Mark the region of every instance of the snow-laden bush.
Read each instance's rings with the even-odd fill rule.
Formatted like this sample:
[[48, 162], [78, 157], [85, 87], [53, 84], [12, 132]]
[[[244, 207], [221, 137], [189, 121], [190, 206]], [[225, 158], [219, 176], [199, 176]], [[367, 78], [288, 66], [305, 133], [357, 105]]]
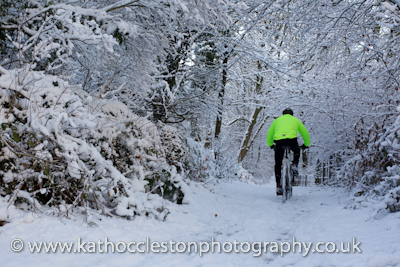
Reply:
[[147, 192], [156, 193], [167, 199], [180, 203], [182, 203], [183, 197], [183, 193], [181, 188], [185, 186], [182, 182], [183, 171], [181, 168], [186, 151], [182, 138], [176, 129], [170, 126], [165, 126], [160, 130], [150, 121], [134, 114], [124, 105], [118, 101], [106, 104], [102, 107], [102, 111], [106, 114], [110, 126], [104, 128], [101, 132], [107, 139], [101, 141], [101, 152], [104, 157], [112, 160], [119, 171], [125, 176], [142, 182]]
[[0, 117], [0, 149], [0, 193], [13, 203], [26, 202], [34, 210], [44, 210], [43, 206], [50, 207], [51, 212], [65, 217], [73, 210], [84, 210], [97, 209], [110, 216], [116, 215], [131, 218], [137, 215], [146, 215], [164, 219], [168, 212], [164, 207], [164, 198], [181, 203], [183, 198], [185, 185], [180, 174], [175, 167], [168, 164], [163, 146], [156, 126], [148, 120], [134, 115], [123, 103], [117, 102], [102, 106], [102, 109], [94, 108], [102, 105], [100, 101], [82, 97], [84, 93], [77, 87], [73, 87], [60, 78], [27, 68], [11, 70], [0, 68], [0, 100], [1, 104]]
[[257, 184], [257, 182], [252, 174], [247, 170], [242, 167], [240, 167], [236, 173], [236, 178], [240, 181], [247, 183], [253, 184]]
[[395, 212], [400, 211], [400, 186], [397, 187], [389, 191], [385, 196], [385, 202], [387, 206], [387, 210], [388, 208], [390, 212]]
[[[384, 178], [387, 185], [388, 184], [387, 188], [388, 192], [385, 191], [385, 202], [387, 205], [387, 207], [391, 212], [400, 211], [400, 115], [397, 115], [395, 122], [389, 126], [386, 130], [385, 134], [381, 137], [378, 143], [380, 145], [379, 150], [382, 151], [387, 158], [390, 165], [386, 166], [386, 170], [387, 172]], [[398, 112], [400, 112], [400, 105], [397, 109]]]
[[161, 138], [161, 142], [164, 148], [166, 155], [167, 162], [171, 165], [175, 166], [179, 170], [183, 170], [183, 165], [188, 155], [188, 150], [186, 142], [182, 135], [179, 133], [177, 129], [173, 127], [168, 125], [164, 125], [161, 130], [160, 136]]
[[191, 138], [187, 138], [187, 142], [189, 147], [189, 154], [184, 168], [188, 170], [188, 177], [192, 180], [199, 182], [206, 182], [211, 178], [216, 176], [216, 169], [215, 158], [213, 150], [206, 148], [202, 142], [198, 142]]
[[194, 181], [201, 182], [207, 182], [213, 179], [226, 179], [224, 180], [237, 179], [247, 182], [254, 182], [254, 177], [237, 162], [237, 155], [233, 154], [237, 151], [220, 140], [214, 140], [213, 147], [212, 147], [207, 139], [204, 141], [198, 141], [192, 138], [187, 138], [187, 144], [189, 148], [187, 159], [185, 163], [185, 169], [189, 178]]
[[[363, 139], [358, 140], [357, 152], [354, 157], [347, 161], [340, 173], [340, 182], [345, 184], [353, 193], [355, 198], [354, 201], [360, 204], [367, 199], [373, 199], [380, 204], [376, 205], [377, 211], [385, 209], [391, 212], [400, 211], [399, 187], [400, 185], [400, 115], [395, 114], [383, 120], [380, 128], [376, 122], [367, 132]], [[390, 118], [396, 117], [394, 121]], [[400, 106], [397, 110], [400, 111]]]
[[[345, 184], [354, 194], [355, 202], [362, 205], [363, 202], [379, 202], [375, 207], [376, 211], [393, 212], [399, 210], [399, 205], [400, 167], [400, 114], [399, 116], [400, 108], [398, 107], [397, 112], [392, 108], [399, 105], [398, 88], [397, 78], [399, 75], [399, 70], [398, 58], [394, 59], [392, 55], [398, 53], [399, 41], [397, 37], [400, 32], [399, 24], [400, 20], [400, 15], [398, 7], [390, 1], [384, 1], [377, 10], [376, 17], [376, 23], [386, 30], [380, 33], [380, 37], [384, 41], [381, 51], [386, 51], [384, 57], [380, 60], [376, 61], [374, 68], [380, 71], [376, 79], [383, 77], [381, 73], [388, 72], [394, 78], [388, 80], [384, 78], [382, 85], [377, 87], [380, 91], [381, 98], [372, 100], [369, 104], [372, 108], [367, 116], [362, 116], [356, 128], [357, 132], [356, 141], [354, 144], [354, 156], [348, 161], [342, 169], [340, 182]], [[379, 66], [382, 61], [384, 65]]]

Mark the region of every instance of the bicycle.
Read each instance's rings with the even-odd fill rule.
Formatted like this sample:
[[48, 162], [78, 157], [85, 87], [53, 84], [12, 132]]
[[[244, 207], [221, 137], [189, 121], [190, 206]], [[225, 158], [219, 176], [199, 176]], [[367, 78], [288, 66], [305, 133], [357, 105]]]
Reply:
[[284, 204], [288, 198], [289, 200], [292, 196], [292, 191], [293, 171], [291, 162], [292, 154], [290, 146], [283, 146], [284, 154], [283, 160], [282, 163], [282, 167], [281, 184], [283, 192], [282, 195], [282, 200]]

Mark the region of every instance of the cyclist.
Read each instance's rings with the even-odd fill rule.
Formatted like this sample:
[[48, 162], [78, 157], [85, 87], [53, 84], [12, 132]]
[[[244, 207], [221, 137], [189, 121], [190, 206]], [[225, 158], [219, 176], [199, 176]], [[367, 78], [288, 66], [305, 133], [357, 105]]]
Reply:
[[283, 146], [289, 145], [294, 154], [294, 158], [292, 164], [294, 172], [294, 176], [298, 175], [297, 170], [297, 166], [299, 161], [300, 153], [300, 149], [298, 144], [297, 139], [298, 132], [300, 132], [304, 142], [304, 148], [310, 146], [310, 139], [309, 134], [306, 128], [302, 122], [297, 118], [293, 116], [293, 109], [288, 108], [283, 111], [283, 115], [275, 119], [268, 130], [267, 135], [267, 144], [271, 149], [275, 148], [275, 175], [277, 187], [276, 191], [277, 195], [282, 195], [283, 191], [280, 183], [281, 179], [281, 170], [282, 162], [284, 154]]

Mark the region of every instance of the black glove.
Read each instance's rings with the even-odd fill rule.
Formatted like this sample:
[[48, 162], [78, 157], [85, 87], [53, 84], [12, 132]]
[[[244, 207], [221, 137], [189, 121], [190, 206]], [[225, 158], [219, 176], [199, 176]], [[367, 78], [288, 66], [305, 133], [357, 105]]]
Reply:
[[271, 145], [273, 146], [270, 146], [271, 149], [275, 149], [275, 144]]
[[309, 148], [303, 144], [303, 145], [300, 146], [301, 150], [302, 148], [303, 150]]

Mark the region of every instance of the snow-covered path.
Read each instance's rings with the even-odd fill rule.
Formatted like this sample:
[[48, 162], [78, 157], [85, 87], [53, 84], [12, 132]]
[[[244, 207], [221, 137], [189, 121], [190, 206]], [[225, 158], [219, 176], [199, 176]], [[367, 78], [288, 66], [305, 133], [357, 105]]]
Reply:
[[[100, 220], [93, 218], [94, 223], [89, 226], [81, 219], [73, 221], [44, 217], [36, 219], [30, 214], [15, 213], [16, 218], [13, 222], [0, 228], [0, 252], [1, 266], [160, 266], [243, 266], [400, 266], [400, 214], [390, 214], [378, 219], [374, 219], [370, 208], [354, 209], [344, 209], [343, 196], [338, 189], [315, 187], [294, 187], [294, 198], [284, 204], [275, 194], [273, 185], [253, 185], [237, 182], [223, 183], [214, 185], [202, 186], [194, 184], [190, 187], [193, 193], [190, 197], [190, 205], [167, 205], [171, 212], [165, 223], [145, 218], [138, 218], [133, 221], [104, 218]], [[163, 247], [153, 247], [153, 252], [145, 253], [114, 252], [98, 253], [106, 248], [98, 242], [105, 242], [107, 237], [108, 242], [140, 242], [157, 243], [174, 241], [172, 247], [176, 252], [162, 253]], [[87, 243], [83, 248], [88, 252], [72, 253], [30, 253], [28, 242], [43, 241], [78, 242], [78, 238]], [[12, 252], [10, 244], [16, 237], [24, 241], [24, 249], [20, 252]], [[179, 253], [190, 242], [198, 242], [197, 252], [192, 251]], [[336, 249], [341, 249], [340, 242], [345, 242], [343, 249], [347, 249], [350, 241], [350, 253], [337, 253]], [[206, 252], [200, 257], [200, 249], [206, 250], [212, 247], [218, 251], [218, 241], [221, 252]], [[333, 243], [337, 246], [333, 253], [315, 251], [317, 242], [326, 242], [318, 246], [320, 250], [333, 251]], [[293, 247], [293, 240], [306, 243]], [[150, 249], [144, 244], [138, 247], [143, 250]], [[359, 252], [356, 245], [353, 252], [352, 244], [358, 244]], [[4, 203], [0, 203], [0, 210], [4, 208]], [[121, 243], [118, 250], [125, 249]], [[88, 253], [96, 248], [97, 253]], [[223, 251], [234, 250], [229, 253]], [[285, 252], [289, 247], [291, 251]]]

